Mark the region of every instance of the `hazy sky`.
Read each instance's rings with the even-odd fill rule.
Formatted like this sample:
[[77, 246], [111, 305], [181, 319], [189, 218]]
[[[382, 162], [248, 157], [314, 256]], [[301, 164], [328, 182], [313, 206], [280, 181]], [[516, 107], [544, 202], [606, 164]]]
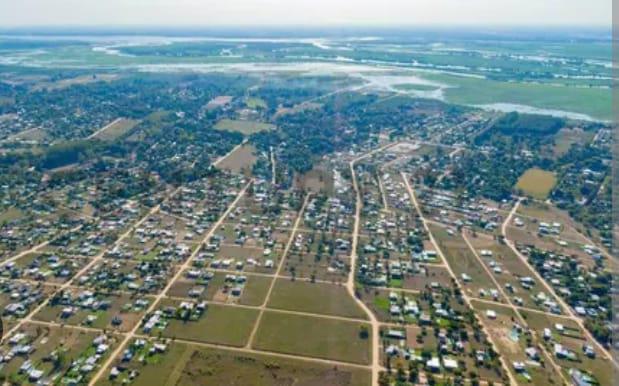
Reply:
[[289, 25], [293, 24], [314, 25], [326, 24], [349, 25], [464, 25], [480, 24], [491, 25], [579, 25], [611, 27], [612, 0], [0, 0], [0, 27], [55, 25], [81, 25], [85, 26], [128, 25], [220, 26], [225, 25]]

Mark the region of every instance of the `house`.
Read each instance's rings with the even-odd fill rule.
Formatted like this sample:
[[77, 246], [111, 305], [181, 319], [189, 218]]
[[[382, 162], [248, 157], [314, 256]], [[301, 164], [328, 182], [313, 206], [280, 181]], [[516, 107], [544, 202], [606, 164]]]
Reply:
[[443, 365], [445, 368], [446, 369], [450, 371], [457, 370], [458, 368], [458, 363], [455, 359], [447, 358], [443, 358]]
[[404, 331], [398, 330], [388, 330], [387, 335], [388, 338], [395, 339], [403, 340], [406, 339], [406, 335]]
[[437, 372], [439, 371], [441, 367], [440, 365], [440, 361], [438, 357], [432, 357], [431, 359], [427, 360], [426, 365], [427, 370], [433, 372]]
[[525, 349], [525, 353], [529, 359], [537, 361], [538, 359], [539, 361], [539, 354], [536, 348], [534, 347], [528, 347]]

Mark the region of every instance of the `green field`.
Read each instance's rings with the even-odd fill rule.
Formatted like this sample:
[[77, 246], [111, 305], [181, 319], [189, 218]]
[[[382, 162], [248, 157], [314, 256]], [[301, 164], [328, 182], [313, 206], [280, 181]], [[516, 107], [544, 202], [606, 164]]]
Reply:
[[[342, 366], [333, 366], [279, 357], [205, 348], [183, 343], [168, 343], [168, 350], [163, 354], [147, 355], [145, 363], [141, 363], [136, 360], [122, 364], [129, 369], [136, 370], [140, 373], [131, 383], [136, 386], [159, 385], [185, 385], [189, 386], [206, 385], [253, 385], [257, 386], [284, 385], [307, 385], [370, 386], [370, 374], [368, 370]], [[97, 385], [120, 385], [130, 372], [126, 371], [114, 381], [103, 376]]]
[[247, 282], [244, 287], [243, 292], [239, 300], [239, 304], [254, 306], [260, 306], [264, 301], [270, 285], [272, 279], [270, 277], [258, 276], [249, 276]]
[[218, 168], [233, 171], [231, 172], [238, 173], [251, 174], [252, 168], [258, 158], [255, 154], [257, 150], [253, 145], [243, 145], [231, 153], [217, 164]]
[[531, 168], [524, 173], [519, 179], [516, 185], [516, 188], [521, 190], [526, 194], [539, 199], [545, 199], [556, 184], [556, 177], [554, 173], [536, 168]]
[[254, 346], [263, 350], [337, 360], [354, 363], [369, 364], [371, 356], [370, 351], [371, 337], [361, 338], [359, 333], [362, 325], [370, 326], [366, 324], [323, 318], [311, 317], [267, 311], [264, 314], [255, 338]]
[[344, 286], [333, 285], [320, 283], [320, 284], [313, 283], [306, 281], [293, 281], [286, 279], [278, 279], [275, 286], [268, 303], [269, 308], [281, 309], [321, 314], [333, 315], [363, 319], [367, 318], [363, 311], [349, 295]]
[[436, 90], [440, 87], [436, 86], [423, 84], [399, 84], [392, 86], [396, 89], [406, 91], [412, 90], [417, 91], [429, 91]]
[[0, 211], [0, 224], [3, 224], [11, 221], [16, 220], [24, 216], [24, 213], [19, 209], [15, 207], [10, 207], [3, 211]]
[[593, 139], [594, 133], [590, 132], [586, 132], [580, 129], [570, 129], [564, 128], [559, 131], [555, 136], [555, 144], [553, 150], [553, 152], [556, 157], [559, 157], [567, 153], [573, 144], [584, 144], [588, 143]]
[[268, 107], [266, 102], [261, 98], [253, 97], [249, 97], [251, 98], [247, 98], [246, 103], [247, 107], [253, 109], [265, 108], [266, 109]]
[[244, 135], [249, 135], [260, 132], [265, 131], [273, 130], [275, 126], [271, 124], [253, 121], [222, 119], [214, 126], [215, 129], [220, 130], [232, 131], [241, 133]]
[[603, 88], [590, 88], [547, 84], [529, 83], [505, 82], [484, 79], [443, 74], [422, 74], [424, 78], [445, 83], [451, 86], [445, 90], [446, 99], [451, 103], [470, 105], [478, 105], [500, 103], [510, 103], [536, 107], [542, 109], [552, 109], [585, 114], [597, 119], [612, 120], [611, 90]]
[[164, 331], [163, 335], [169, 337], [213, 343], [240, 347], [245, 345], [248, 339], [258, 314], [258, 310], [236, 307], [210, 304], [205, 313], [199, 320], [184, 322], [176, 319], [172, 320]]
[[122, 136], [127, 133], [141, 122], [138, 120], [121, 118], [109, 125], [104, 128], [104, 130], [99, 131], [94, 134], [93, 137], [94, 138], [106, 141], [112, 141]]

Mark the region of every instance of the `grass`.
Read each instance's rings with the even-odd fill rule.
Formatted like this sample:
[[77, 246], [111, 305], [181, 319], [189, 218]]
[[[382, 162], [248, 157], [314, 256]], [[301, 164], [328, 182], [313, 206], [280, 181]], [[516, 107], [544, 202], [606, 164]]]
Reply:
[[270, 308], [298, 311], [311, 313], [349, 317], [366, 319], [365, 313], [361, 309], [351, 297], [343, 286], [322, 283], [318, 284], [305, 281], [293, 281], [286, 279], [278, 279], [276, 283], [268, 304]]
[[393, 86], [395, 89], [407, 91], [411, 90], [418, 91], [431, 91], [436, 90], [439, 88], [438, 86], [422, 84], [397, 84]]
[[254, 121], [242, 120], [222, 119], [213, 127], [217, 130], [222, 130], [238, 132], [244, 135], [249, 135], [260, 132], [273, 130], [275, 126], [271, 124]]
[[545, 199], [556, 184], [556, 178], [554, 173], [536, 168], [530, 168], [517, 180], [516, 188], [521, 190], [526, 194], [535, 198], [541, 199]]
[[[131, 383], [136, 386], [157, 385], [246, 385], [265, 386], [275, 384], [317, 386], [326, 384], [344, 386], [370, 386], [370, 374], [368, 370], [340, 366], [334, 367], [329, 365], [312, 363], [306, 361], [255, 354], [242, 353], [201, 347], [177, 342], [168, 345], [168, 349], [165, 353], [148, 356], [145, 364], [141, 364], [135, 359], [130, 362], [124, 362], [123, 366], [136, 370], [140, 373]], [[102, 377], [98, 385], [122, 384], [128, 371], [113, 381]]]
[[0, 213], [0, 224], [3, 224], [20, 218], [24, 216], [23, 212], [19, 209], [14, 207], [11, 207], [1, 212]]
[[221, 169], [229, 170], [235, 173], [240, 173], [244, 171], [247, 173], [251, 172], [253, 166], [258, 159], [256, 155], [253, 155], [256, 151], [255, 147], [251, 145], [244, 145], [235, 150], [219, 163], [218, 166]]
[[525, 105], [533, 105], [538, 108], [560, 110], [586, 114], [597, 119], [612, 120], [611, 95], [610, 89], [530, 83], [505, 82], [486, 79], [470, 78], [446, 74], [423, 74], [424, 78], [445, 83], [453, 87], [445, 89], [446, 99], [450, 102], [470, 105], [504, 103], [509, 103]]
[[244, 287], [243, 292], [238, 302], [243, 305], [258, 306], [262, 305], [264, 301], [270, 285], [271, 281], [271, 277], [257, 276], [249, 276], [247, 282]]
[[121, 118], [106, 126], [102, 131], [97, 132], [93, 135], [93, 139], [94, 138], [106, 141], [112, 141], [122, 136], [127, 133], [135, 127], [141, 121], [132, 119]]
[[371, 337], [361, 338], [359, 333], [361, 326], [365, 325], [369, 330], [369, 325], [360, 323], [330, 319], [277, 313], [268, 311], [264, 314], [255, 338], [254, 346], [259, 349], [283, 353], [304, 355], [314, 357], [363, 364], [368, 364], [370, 360]]
[[567, 153], [572, 145], [573, 144], [582, 144], [589, 143], [592, 139], [594, 135], [592, 132], [586, 132], [581, 129], [575, 128], [574, 129], [564, 128], [559, 131], [555, 136], [555, 144], [553, 150], [555, 157], [559, 157]]
[[258, 314], [258, 310], [229, 306], [210, 304], [204, 314], [199, 320], [184, 322], [180, 320], [172, 319], [163, 334], [165, 336], [197, 341], [241, 347], [245, 345], [248, 339]]
[[266, 102], [261, 98], [255, 97], [249, 97], [251, 98], [247, 98], [246, 104], [248, 108], [255, 109], [263, 108], [265, 109], [268, 107]]

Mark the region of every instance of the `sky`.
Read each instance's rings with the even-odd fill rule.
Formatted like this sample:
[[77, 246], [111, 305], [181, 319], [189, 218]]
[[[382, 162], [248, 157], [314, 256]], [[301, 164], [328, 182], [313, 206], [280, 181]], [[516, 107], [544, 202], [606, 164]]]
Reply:
[[612, 19], [612, 0], [0, 0], [0, 26], [5, 28], [35, 26], [189, 26], [194, 27], [286, 25], [318, 26], [323, 25], [345, 25], [454, 26], [486, 25], [491, 26], [583, 26], [610, 27]]

